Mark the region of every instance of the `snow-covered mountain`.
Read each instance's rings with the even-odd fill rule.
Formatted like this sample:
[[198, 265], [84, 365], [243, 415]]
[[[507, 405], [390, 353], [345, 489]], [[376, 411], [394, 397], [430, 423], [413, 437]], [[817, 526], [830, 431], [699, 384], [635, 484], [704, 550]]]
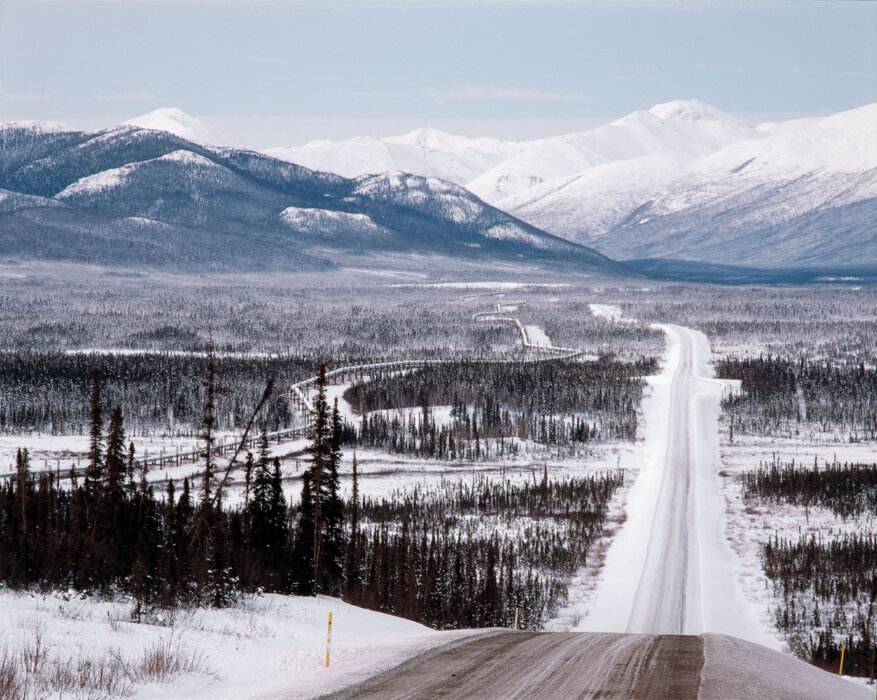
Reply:
[[390, 170], [397, 170], [436, 177], [463, 185], [488, 202], [518, 193], [542, 182], [577, 173], [597, 165], [644, 156], [659, 154], [682, 157], [709, 153], [720, 147], [757, 133], [755, 126], [692, 99], [659, 105], [648, 111], [640, 111], [591, 131], [529, 141], [507, 141], [451, 135], [432, 128], [422, 128], [404, 136], [389, 138], [356, 138], [340, 142], [314, 141], [302, 147], [283, 147], [265, 150], [267, 154], [314, 169], [351, 177]]
[[44, 128], [37, 124], [0, 124], [0, 250], [10, 258], [65, 260], [127, 267], [143, 265], [191, 269], [322, 269], [365, 257], [379, 262], [393, 256], [438, 272], [444, 259], [449, 269], [458, 269], [462, 262], [489, 266], [500, 264], [558, 266], [596, 276], [622, 276], [636, 274], [591, 249], [548, 234], [485, 203], [463, 187], [433, 178], [394, 172], [350, 178], [314, 171], [252, 151], [197, 144], [165, 130], [125, 125], [93, 133]]
[[750, 135], [706, 154], [689, 157], [655, 155], [603, 164], [493, 201], [497, 206], [552, 233], [592, 245], [607, 254], [624, 259], [659, 257], [769, 267], [877, 264], [877, 104], [827, 117], [761, 125]]
[[443, 179], [463, 186], [481, 174], [520, 152], [525, 144], [514, 142], [505, 142], [490, 138], [471, 138], [448, 134], [432, 128], [422, 128], [402, 136], [380, 139], [367, 137], [355, 138], [340, 142], [326, 141], [313, 141], [301, 147], [281, 147], [264, 150], [266, 154], [317, 170], [336, 173], [348, 177], [392, 171], [399, 171]]
[[140, 128], [167, 132], [193, 142], [220, 145], [228, 145], [229, 141], [226, 136], [207, 125], [202, 121], [176, 108], [161, 108], [122, 123], [126, 126], [135, 126]]
[[841, 265], [877, 261], [877, 104], [826, 117], [756, 125], [693, 99], [660, 104], [587, 132], [523, 142], [470, 139], [426, 129], [396, 139], [356, 139], [337, 143], [317, 142], [298, 149], [273, 149], [272, 154], [319, 169], [353, 176], [390, 167], [460, 183], [485, 201], [555, 235], [592, 246], [613, 257], [627, 259], [659, 257], [760, 266]]

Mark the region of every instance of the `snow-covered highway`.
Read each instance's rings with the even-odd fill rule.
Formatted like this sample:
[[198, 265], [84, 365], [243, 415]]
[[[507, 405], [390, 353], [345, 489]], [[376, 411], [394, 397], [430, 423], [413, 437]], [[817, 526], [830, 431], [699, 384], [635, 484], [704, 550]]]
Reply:
[[667, 634], [698, 634], [709, 632], [728, 634], [778, 649], [779, 641], [767, 631], [738, 587], [740, 564], [725, 538], [725, 509], [717, 463], [717, 427], [722, 387], [712, 376], [709, 341], [702, 333], [676, 325], [660, 325], [667, 337], [668, 347], [661, 373], [650, 380], [652, 390], [642, 406], [645, 426], [641, 453], [642, 469], [627, 499], [625, 524], [611, 545], [590, 613], [575, 629], [591, 631]]
[[661, 483], [658, 492], [645, 560], [626, 631], [663, 634], [681, 634], [686, 631], [699, 632], [692, 614], [688, 612], [687, 595], [689, 570], [695, 580], [698, 566], [694, 527], [689, 528], [689, 522], [697, 507], [692, 492], [692, 472], [690, 420], [690, 404], [694, 342], [693, 333], [683, 328], [668, 325], [665, 330], [676, 337], [679, 350], [671, 381], [667, 439]]

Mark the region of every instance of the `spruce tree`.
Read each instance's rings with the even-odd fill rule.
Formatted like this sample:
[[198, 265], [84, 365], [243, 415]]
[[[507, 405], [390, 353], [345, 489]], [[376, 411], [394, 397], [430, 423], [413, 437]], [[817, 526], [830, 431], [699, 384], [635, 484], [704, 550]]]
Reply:
[[279, 458], [275, 457], [273, 461], [273, 468], [271, 476], [271, 492], [269, 508], [270, 535], [271, 549], [267, 563], [273, 579], [272, 589], [278, 592], [286, 592], [288, 588], [288, 578], [285, 572], [288, 559], [288, 512], [286, 500], [283, 490], [281, 467]]
[[[212, 496], [212, 490], [214, 471], [214, 448], [217, 423], [215, 411], [216, 377], [217, 373], [212, 335], [208, 338], [207, 353], [207, 361], [203, 383], [205, 398], [203, 405], [200, 436], [204, 443], [204, 453], [205, 461], [199, 506], [191, 527], [193, 544], [195, 548], [193, 565], [202, 600], [215, 604], [225, 596], [217, 591], [224, 588], [221, 577], [224, 573], [225, 565], [223, 553], [215, 551], [220, 546], [218, 540], [222, 517], [220, 504], [214, 507]], [[221, 567], [224, 571], [218, 571], [217, 566]]]
[[173, 601], [184, 600], [189, 596], [192, 568], [190, 554], [189, 540], [193, 514], [193, 508], [188, 477], [185, 477], [181, 494], [173, 510], [170, 532], [170, 555], [175, 561], [174, 567], [177, 573], [177, 579], [172, 582], [171, 597]]
[[112, 409], [108, 432], [105, 463], [105, 493], [107, 497], [113, 504], [117, 504], [121, 500], [125, 485], [126, 468], [125, 435], [121, 406], [117, 405]]
[[17, 449], [16, 460], [16, 490], [15, 495], [17, 503], [14, 509], [14, 516], [20, 517], [19, 526], [23, 535], [26, 536], [28, 528], [27, 516], [28, 504], [28, 494], [30, 477], [29, 466], [29, 454], [27, 449]]
[[311, 469], [306, 469], [302, 475], [302, 482], [301, 499], [293, 553], [293, 563], [291, 575], [294, 591], [300, 595], [313, 595], [315, 592], [313, 552], [313, 545], [315, 525], [314, 516], [314, 500], [311, 479]]
[[344, 516], [343, 503], [340, 497], [340, 485], [338, 472], [342, 455], [340, 445], [342, 426], [337, 399], [335, 399], [331, 422], [331, 433], [328, 443], [325, 480], [325, 498], [323, 508], [324, 538], [322, 591], [330, 595], [340, 595], [344, 578], [343, 554], [344, 550]]
[[127, 470], [128, 486], [129, 498], [133, 498], [135, 492], [134, 471], [136, 450], [133, 442], [129, 443], [127, 458]]
[[[33, 572], [33, 555], [30, 538], [28, 532], [28, 512], [30, 508], [29, 497], [31, 489], [29, 466], [29, 454], [27, 449], [18, 449], [16, 456], [16, 485], [14, 497], [11, 501], [12, 511], [9, 515], [10, 534], [12, 534], [12, 574], [11, 579], [15, 584], [29, 582]], [[4, 513], [0, 509], [0, 524], [2, 524]]]
[[139, 524], [135, 546], [135, 558], [131, 576], [131, 592], [137, 604], [132, 615], [139, 622], [143, 613], [149, 612], [154, 604], [160, 592], [161, 584], [158, 577], [160, 542], [158, 515], [156, 511], [156, 502], [151, 488], [146, 488], [137, 496], [141, 500]]
[[249, 505], [252, 483], [254, 475], [254, 466], [255, 466], [252, 453], [248, 451], [245, 460], [244, 468], [245, 482], [245, 490], [244, 511], [249, 513]]
[[352, 494], [350, 502], [350, 519], [351, 523], [350, 536], [347, 545], [347, 558], [345, 568], [346, 589], [350, 592], [360, 583], [358, 542], [359, 536], [359, 502], [358, 469], [357, 457], [354, 450], [352, 462]]
[[214, 468], [214, 455], [215, 433], [217, 425], [215, 410], [216, 374], [217, 374], [212, 336], [208, 339], [207, 352], [207, 363], [203, 383], [205, 394], [201, 425], [202, 429], [201, 437], [204, 442], [205, 465], [203, 474], [201, 499], [203, 504], [209, 503], [211, 499], [211, 491]]
[[[325, 392], [326, 382], [326, 366], [321, 364], [318, 371], [317, 394], [313, 403], [314, 409], [311, 432], [312, 442], [308, 449], [311, 464], [308, 470], [310, 506], [312, 513], [312, 549], [310, 557], [312, 572], [309, 578], [313, 583], [313, 592], [322, 592], [323, 574], [322, 544], [325, 528], [323, 509], [326, 498], [326, 476], [331, 448], [330, 416]], [[302, 506], [304, 510], [304, 489]]]
[[122, 576], [124, 572], [123, 555], [125, 536], [131, 537], [136, 535], [124, 516], [127, 512], [124, 501], [125, 477], [125, 437], [121, 407], [117, 404], [112, 411], [107, 438], [103, 487], [98, 503], [96, 520], [98, 524], [94, 540], [96, 558], [94, 563], [99, 569], [102, 586]]
[[260, 560], [264, 557], [264, 550], [266, 546], [270, 546], [270, 513], [271, 491], [271, 477], [266, 459], [260, 458], [255, 467], [254, 473], [252, 496], [249, 505], [250, 541]]
[[86, 494], [90, 502], [96, 499], [102, 484], [103, 466], [103, 448], [100, 374], [96, 368], [92, 372], [92, 383], [90, 403], [90, 436], [88, 462], [85, 480]]

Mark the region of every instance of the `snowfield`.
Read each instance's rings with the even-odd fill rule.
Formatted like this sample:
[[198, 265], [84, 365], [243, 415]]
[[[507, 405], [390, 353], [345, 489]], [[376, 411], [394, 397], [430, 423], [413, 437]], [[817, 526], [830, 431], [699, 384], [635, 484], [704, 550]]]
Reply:
[[552, 345], [550, 338], [541, 327], [533, 325], [528, 325], [524, 327], [528, 342], [530, 345], [544, 347], [551, 347]]

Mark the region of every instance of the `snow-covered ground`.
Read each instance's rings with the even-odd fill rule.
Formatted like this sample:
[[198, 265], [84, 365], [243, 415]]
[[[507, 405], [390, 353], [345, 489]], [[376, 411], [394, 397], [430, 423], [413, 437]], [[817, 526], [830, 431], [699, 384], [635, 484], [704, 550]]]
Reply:
[[[816, 453], [822, 459], [874, 461], [873, 446], [820, 440], [744, 438], [731, 443], [726, 432], [717, 432], [721, 394], [740, 389], [737, 383], [712, 379], [707, 338], [682, 328], [666, 326], [667, 346], [659, 374], [650, 378], [642, 407], [641, 434], [636, 443], [592, 446], [574, 455], [534, 453], [527, 444], [516, 461], [464, 463], [423, 460], [371, 450], [357, 451], [361, 493], [371, 498], [448, 481], [494, 477], [515, 480], [537, 479], [547, 462], [550, 477], [565, 477], [621, 468], [626, 471], [625, 486], [614, 496], [602, 539], [595, 544], [587, 564], [570, 582], [570, 602], [547, 627], [552, 630], [627, 631], [650, 544], [668, 452], [674, 377], [682, 370], [691, 374], [687, 394], [692, 457], [690, 533], [688, 592], [691, 624], [685, 630], [728, 633], [779, 649], [783, 640], [773, 631], [768, 586], [760, 568], [759, 547], [766, 535], [798, 532], [802, 514], [792, 507], [755, 512], [743, 501], [735, 474], [772, 458], [773, 451], [808, 464]], [[414, 623], [355, 608], [334, 599], [256, 596], [229, 610], [178, 611], [158, 624], [131, 624], [130, 603], [0, 592], [0, 622], [4, 629], [3, 642], [14, 651], [40, 635], [47, 645], [49, 659], [124, 658], [131, 668], [143, 651], [161, 644], [193, 662], [194, 670], [165, 685], [154, 683], [138, 686], [137, 697], [308, 697], [353, 683], [428, 648], [474, 632], [438, 633]], [[18, 446], [30, 448], [36, 470], [86, 456], [88, 436], [30, 436], [0, 437], [0, 469], [11, 463]], [[271, 453], [282, 457], [287, 497], [298, 499], [306, 440], [271, 443]], [[138, 452], [173, 454], [196, 445], [195, 438], [137, 438]], [[342, 399], [348, 384], [327, 388], [330, 404], [337, 398], [343, 418], [358, 423], [359, 415]], [[635, 323], [612, 305], [590, 304], [591, 313], [613, 323]], [[198, 472], [198, 464], [153, 471], [148, 478], [157, 482]], [[333, 664], [325, 670], [325, 628], [329, 609], [334, 612]], [[861, 526], [810, 511], [814, 525], [825, 530]], [[540, 326], [527, 325], [529, 343], [549, 345], [551, 340]], [[349, 495], [352, 451], [347, 451], [341, 466], [342, 488]], [[450, 407], [431, 407], [437, 422], [448, 422]], [[233, 505], [240, 494], [240, 479], [232, 481], [228, 502]], [[402, 418], [421, 408], [395, 411]], [[688, 356], [683, 351], [684, 339], [692, 345]]]
[[[54, 435], [37, 433], [14, 435], [0, 435], [0, 474], [14, 471], [15, 457], [18, 449], [27, 449], [30, 455], [32, 472], [47, 470], [54, 472], [59, 468], [62, 476], [73, 466], [77, 468], [86, 464], [89, 447], [89, 436], [85, 434], [70, 434]], [[155, 435], [138, 435], [130, 437], [135, 443], [138, 457], [172, 456], [179, 452], [184, 453], [201, 446], [201, 441], [196, 437], [163, 437]], [[231, 434], [218, 435], [219, 440], [231, 439]]]
[[[130, 686], [137, 698], [235, 699], [240, 698], [306, 698], [332, 691], [382, 671], [421, 651], [478, 633], [473, 630], [438, 632], [407, 620], [359, 608], [330, 597], [309, 598], [273, 595], [249, 596], [230, 609], [199, 609], [166, 613], [151, 624], [130, 622], [131, 602], [104, 602], [71, 594], [41, 595], [0, 590], [0, 626], [3, 630], [0, 653], [20, 654], [39, 646], [43, 648], [45, 675], [50, 675], [53, 669], [71, 663], [78, 668], [118, 662], [132, 674], [146, 651], [161, 649], [191, 666], [192, 671], [160, 680], [131, 682], [122, 670], [117, 670], [123, 687]], [[330, 666], [326, 668], [328, 613], [333, 615]], [[33, 693], [33, 697], [57, 697], [59, 692], [47, 688]]]
[[590, 303], [589, 308], [593, 315], [607, 320], [613, 323], [635, 324], [637, 320], [624, 317], [620, 309], [617, 306], [604, 304]]
[[808, 508], [778, 502], [764, 505], [757, 501], [745, 501], [739, 477], [744, 472], [757, 469], [761, 463], [770, 464], [775, 458], [782, 463], [794, 461], [804, 467], [812, 466], [815, 459], [821, 467], [827, 462], [874, 463], [877, 449], [873, 443], [826, 443], [817, 439], [743, 436], [736, 434], [731, 443], [727, 427], [723, 423], [721, 434], [722, 485], [727, 509], [727, 535], [733, 548], [743, 563], [744, 573], [739, 580], [747, 597], [754, 602], [763, 623], [770, 628], [778, 639], [783, 639], [774, 626], [774, 611], [781, 600], [773, 595], [772, 587], [764, 573], [761, 563], [761, 546], [775, 536], [797, 540], [800, 535], [833, 536], [845, 533], [877, 533], [877, 521], [873, 514], [864, 513], [861, 517], [844, 519], [828, 509], [816, 506]]
[[524, 326], [528, 342], [531, 346], [550, 347], [552, 346], [550, 338], [540, 326], [532, 325]]

